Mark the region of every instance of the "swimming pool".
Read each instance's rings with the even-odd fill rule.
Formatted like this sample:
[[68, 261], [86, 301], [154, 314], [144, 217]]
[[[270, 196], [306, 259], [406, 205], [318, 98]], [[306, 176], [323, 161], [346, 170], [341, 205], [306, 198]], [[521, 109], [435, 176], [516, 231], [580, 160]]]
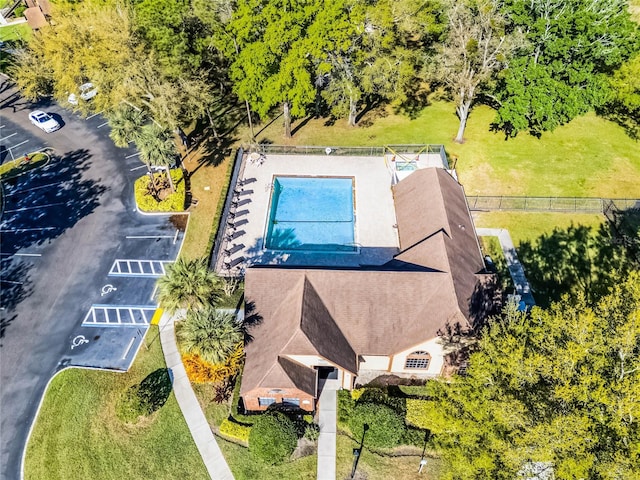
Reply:
[[354, 181], [353, 177], [304, 177], [278, 176], [273, 179], [269, 216], [267, 222], [265, 248], [275, 250], [354, 252], [358, 249], [355, 244]]

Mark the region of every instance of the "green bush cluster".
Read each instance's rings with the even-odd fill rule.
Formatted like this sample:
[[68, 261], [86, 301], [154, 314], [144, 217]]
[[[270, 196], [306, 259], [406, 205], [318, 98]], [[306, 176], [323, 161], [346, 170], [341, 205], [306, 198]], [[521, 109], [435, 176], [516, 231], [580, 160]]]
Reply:
[[361, 439], [364, 432], [364, 425], [368, 425], [364, 440], [364, 444], [372, 447], [389, 448], [398, 446], [402, 441], [405, 431], [405, 426], [403, 418], [395, 411], [387, 405], [371, 403], [358, 403], [354, 408], [351, 416], [348, 421], [349, 428], [356, 439]]
[[172, 388], [171, 379], [167, 369], [161, 368], [153, 372], [149, 375], [139, 384], [133, 385], [123, 392], [116, 406], [116, 414], [119, 419], [125, 422], [134, 423], [142, 416], [147, 416], [159, 409], [165, 403], [168, 398]]
[[407, 423], [416, 427], [425, 429], [429, 428], [429, 420], [428, 416], [429, 412], [429, 400], [408, 398], [406, 401], [406, 409], [407, 407], [406, 419]]
[[251, 453], [264, 462], [271, 465], [279, 464], [287, 460], [291, 455], [295, 449], [297, 444], [297, 437], [295, 424], [284, 414], [277, 412], [271, 412], [260, 416], [251, 429], [249, 437], [249, 449]]
[[[170, 170], [171, 178], [175, 188], [175, 192], [169, 195], [163, 200], [159, 202], [149, 193], [149, 188], [150, 178], [146, 174], [136, 180], [134, 187], [136, 203], [141, 210], [147, 212], [173, 212], [184, 211], [185, 203], [186, 188], [182, 170], [178, 168]], [[153, 175], [157, 178], [164, 178], [165, 172], [158, 172]]]
[[318, 424], [313, 423], [306, 425], [304, 432], [304, 438], [306, 439], [314, 442], [318, 440], [320, 431]]
[[355, 406], [355, 402], [352, 397], [348, 390], [339, 390], [337, 393], [337, 412], [338, 422], [346, 425], [352, 415]]
[[241, 441], [246, 443], [249, 442], [249, 438], [252, 427], [251, 426], [243, 425], [228, 419], [225, 419], [220, 426], [220, 433], [225, 436]]

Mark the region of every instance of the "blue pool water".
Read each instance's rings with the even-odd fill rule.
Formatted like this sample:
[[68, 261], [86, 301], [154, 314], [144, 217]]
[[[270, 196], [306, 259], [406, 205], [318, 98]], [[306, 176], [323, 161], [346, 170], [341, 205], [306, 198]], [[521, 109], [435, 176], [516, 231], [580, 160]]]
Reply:
[[274, 178], [265, 245], [267, 249], [282, 250], [352, 252], [356, 250], [354, 243], [354, 219], [353, 178], [284, 177], [284, 176]]

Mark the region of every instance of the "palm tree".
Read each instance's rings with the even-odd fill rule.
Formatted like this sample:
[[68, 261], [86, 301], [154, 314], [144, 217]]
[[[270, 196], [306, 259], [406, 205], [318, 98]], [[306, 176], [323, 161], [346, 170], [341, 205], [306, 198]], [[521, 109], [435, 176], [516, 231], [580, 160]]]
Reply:
[[126, 104], [121, 104], [121, 106], [106, 116], [111, 129], [110, 136], [116, 146], [124, 148], [127, 147], [130, 141], [138, 142], [144, 121], [144, 113], [140, 110]]
[[243, 333], [240, 325], [233, 314], [217, 311], [212, 307], [188, 312], [186, 319], [182, 322], [177, 334], [182, 350], [188, 353], [199, 355], [205, 361], [212, 364], [223, 364], [235, 350], [239, 342], [243, 341]]
[[164, 167], [166, 171], [166, 175], [172, 191], [174, 187], [171, 181], [169, 170], [177, 155], [177, 150], [172, 133], [155, 123], [150, 123], [142, 127], [140, 134], [136, 142], [140, 155], [141, 160], [146, 164], [150, 172], [150, 166]]
[[173, 314], [179, 309], [185, 309], [189, 310], [202, 309], [214, 305], [222, 292], [222, 286], [218, 277], [209, 270], [205, 258], [188, 260], [179, 257], [172, 265], [168, 266], [166, 274], [158, 279], [157, 284], [158, 293], [157, 297], [161, 307]]

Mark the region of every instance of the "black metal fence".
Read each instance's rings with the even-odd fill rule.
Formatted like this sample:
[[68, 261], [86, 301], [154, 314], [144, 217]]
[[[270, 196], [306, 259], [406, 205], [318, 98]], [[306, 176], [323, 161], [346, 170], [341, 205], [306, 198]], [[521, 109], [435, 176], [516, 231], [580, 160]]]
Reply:
[[425, 153], [442, 154], [444, 151], [444, 146], [437, 144], [407, 144], [391, 145], [379, 147], [354, 147], [332, 146], [296, 146], [264, 144], [258, 144], [247, 148], [248, 151], [253, 151], [264, 154], [285, 155], [322, 155], [345, 156], [360, 156], [364, 157], [377, 156], [382, 156], [391, 151], [410, 154]]
[[602, 213], [609, 208], [614, 208], [620, 211], [636, 210], [640, 211], [640, 199], [615, 199], [580, 197], [546, 197], [502, 196], [466, 196], [471, 211], [546, 211], [592, 213]]

